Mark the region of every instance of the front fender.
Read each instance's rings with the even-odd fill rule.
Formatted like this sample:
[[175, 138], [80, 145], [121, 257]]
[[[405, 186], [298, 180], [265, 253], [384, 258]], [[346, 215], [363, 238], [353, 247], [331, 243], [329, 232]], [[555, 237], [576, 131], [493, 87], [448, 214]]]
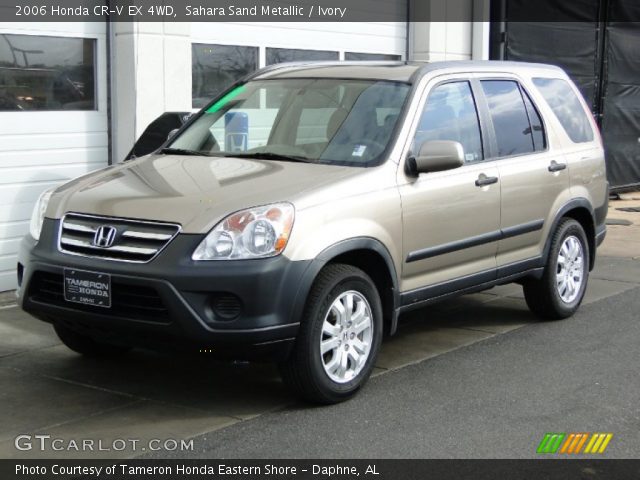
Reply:
[[368, 250], [374, 252], [382, 257], [386, 265], [390, 275], [393, 291], [392, 296], [391, 315], [389, 328], [389, 332], [392, 336], [397, 328], [397, 321], [399, 300], [397, 270], [393, 259], [389, 251], [382, 242], [374, 238], [368, 237], [359, 237], [342, 240], [326, 248], [315, 257], [307, 268], [304, 273], [295, 297], [295, 305], [292, 315], [292, 321], [299, 322], [303, 321], [303, 314], [306, 301], [314, 281], [321, 270], [331, 261], [341, 255], [350, 252], [362, 250]]

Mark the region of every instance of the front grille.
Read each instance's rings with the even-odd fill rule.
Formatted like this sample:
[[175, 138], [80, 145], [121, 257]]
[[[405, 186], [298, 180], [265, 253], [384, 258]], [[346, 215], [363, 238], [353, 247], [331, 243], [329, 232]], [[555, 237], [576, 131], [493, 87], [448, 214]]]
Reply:
[[[74, 213], [64, 215], [60, 229], [59, 244], [59, 250], [64, 253], [120, 261], [143, 263], [150, 262], [178, 233], [181, 226], [174, 224], [160, 223], [118, 218], [93, 216]], [[115, 229], [115, 235], [109, 240], [108, 245], [99, 246], [95, 242], [97, 230], [101, 227], [110, 227]]]
[[159, 323], [170, 323], [169, 312], [157, 291], [152, 287], [129, 284], [112, 279], [112, 303], [109, 309], [65, 301], [64, 294], [63, 275], [40, 271], [35, 273], [29, 289], [29, 297], [32, 301], [41, 303], [94, 313], [111, 315], [136, 320], [141, 320]]

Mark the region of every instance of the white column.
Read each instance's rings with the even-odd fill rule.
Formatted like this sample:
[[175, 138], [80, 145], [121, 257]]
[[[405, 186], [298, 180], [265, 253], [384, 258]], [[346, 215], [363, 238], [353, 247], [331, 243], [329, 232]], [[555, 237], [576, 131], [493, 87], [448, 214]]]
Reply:
[[490, 24], [489, 20], [490, 14], [490, 4], [489, 0], [473, 0], [473, 17], [474, 21], [472, 25], [472, 60], [489, 60], [490, 33]]
[[[414, 8], [419, 9], [419, 18], [432, 18], [439, 21], [427, 22], [411, 22], [409, 31], [410, 59], [418, 61], [467, 60], [475, 57], [475, 33], [472, 20], [476, 18], [488, 18], [488, 9], [486, 17], [481, 16], [480, 9], [489, 4], [486, 0], [450, 0], [446, 2], [423, 0], [415, 3]], [[487, 58], [488, 56], [488, 36], [487, 38]]]
[[132, 147], [134, 143], [150, 122], [166, 111], [191, 111], [191, 28], [189, 22], [119, 22], [112, 24], [112, 111], [113, 159], [114, 163], [123, 160]]

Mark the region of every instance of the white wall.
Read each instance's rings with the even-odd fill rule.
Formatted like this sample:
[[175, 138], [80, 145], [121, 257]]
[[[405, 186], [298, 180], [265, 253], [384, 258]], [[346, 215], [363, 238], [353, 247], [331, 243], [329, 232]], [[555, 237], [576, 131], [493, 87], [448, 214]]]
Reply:
[[0, 291], [15, 288], [17, 255], [18, 247], [23, 236], [28, 233], [30, 215], [37, 197], [44, 189], [90, 171], [107, 165], [106, 64], [105, 25], [98, 23], [0, 23], [0, 33], [51, 35], [95, 38], [97, 42], [97, 111], [21, 112], [0, 112]]
[[135, 141], [152, 121], [166, 111], [187, 111], [191, 109], [191, 56], [190, 23], [138, 22], [136, 23], [115, 23], [112, 35], [112, 91], [113, 107], [112, 118], [114, 150], [113, 161], [120, 161], [124, 159], [132, 147]]
[[489, 22], [472, 22], [473, 19], [484, 19], [489, 17], [489, 0], [449, 0], [445, 2], [424, 2], [417, 7], [427, 11], [420, 12], [434, 18], [445, 20], [437, 22], [416, 22], [411, 24], [410, 33], [410, 59], [418, 61], [481, 60], [487, 60], [489, 53]]

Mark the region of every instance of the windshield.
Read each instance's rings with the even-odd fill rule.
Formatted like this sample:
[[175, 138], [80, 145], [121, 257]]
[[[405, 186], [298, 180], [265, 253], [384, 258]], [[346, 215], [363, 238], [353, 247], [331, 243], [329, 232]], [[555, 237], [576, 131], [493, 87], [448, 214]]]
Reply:
[[278, 79], [254, 81], [236, 87], [207, 108], [197, 120], [171, 143], [169, 152], [182, 150], [198, 154], [263, 158], [336, 164], [367, 166], [381, 162], [409, 90], [409, 84], [371, 80], [320, 79]]

